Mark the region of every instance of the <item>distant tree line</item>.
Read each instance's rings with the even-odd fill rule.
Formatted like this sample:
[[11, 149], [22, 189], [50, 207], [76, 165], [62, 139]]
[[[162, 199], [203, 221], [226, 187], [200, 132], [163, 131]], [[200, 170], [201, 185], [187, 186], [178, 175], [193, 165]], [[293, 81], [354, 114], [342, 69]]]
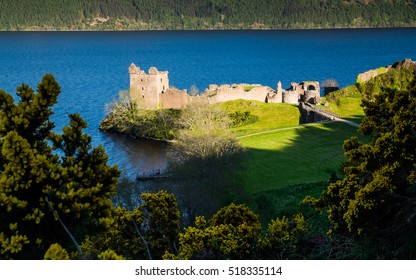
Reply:
[[[278, 1], [270, 0], [254, 1], [220, 0], [100, 0], [64, 0], [60, 1], [44, 0], [33, 1], [23, 0], [1, 0], [0, 5], [0, 25], [2, 30], [37, 29], [204, 29], [219, 28], [314, 28], [351, 27], [384, 27], [415, 26], [416, 2], [401, 0], [395, 1], [383, 0], [379, 1], [337, 0], [330, 1], [314, 0], [310, 1], [302, 0], [286, 0]], [[94, 22], [97, 17], [106, 18], [104, 22]]]

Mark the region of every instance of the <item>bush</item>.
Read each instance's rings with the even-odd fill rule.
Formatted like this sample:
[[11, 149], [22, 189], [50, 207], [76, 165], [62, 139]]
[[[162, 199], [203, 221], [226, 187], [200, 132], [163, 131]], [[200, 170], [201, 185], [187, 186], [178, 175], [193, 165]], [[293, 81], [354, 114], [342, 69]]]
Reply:
[[359, 88], [355, 85], [352, 85], [348, 86], [339, 90], [332, 92], [325, 96], [327, 102], [337, 103], [341, 97], [355, 97], [359, 98], [363, 96], [362, 95], [360, 92]]
[[111, 104], [106, 105], [106, 111], [108, 112], [108, 116], [103, 120], [99, 128], [104, 131], [112, 131], [137, 137], [165, 140], [170, 140], [174, 139], [176, 126], [177, 126], [176, 121], [180, 110], [169, 109], [147, 110], [138, 110], [136, 104], [131, 102], [130, 101], [127, 90], [120, 92], [118, 100], [114, 100]]
[[238, 111], [233, 112], [235, 113], [231, 113], [227, 116], [229, 116], [231, 121], [231, 125], [235, 127], [235, 126], [239, 126], [244, 125], [250, 123], [255, 123], [253, 122], [257, 121], [258, 117], [253, 115], [250, 111], [243, 111], [245, 112]]
[[213, 158], [222, 158], [237, 153], [242, 149], [238, 141], [232, 133], [228, 129], [230, 125], [230, 120], [226, 111], [216, 106], [212, 106], [206, 100], [202, 100], [198, 103], [193, 103], [187, 108], [182, 111], [178, 123], [180, 128], [177, 133], [176, 141], [172, 144], [172, 149], [178, 161], [185, 161], [196, 158], [204, 159]]

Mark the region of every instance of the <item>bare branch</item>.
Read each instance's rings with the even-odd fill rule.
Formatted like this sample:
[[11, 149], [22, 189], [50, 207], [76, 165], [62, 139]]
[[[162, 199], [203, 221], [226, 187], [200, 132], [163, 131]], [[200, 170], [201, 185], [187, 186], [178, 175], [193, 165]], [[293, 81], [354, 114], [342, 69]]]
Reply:
[[76, 247], [82, 259], [85, 259], [85, 257], [80, 247], [74, 237], [65, 225], [58, 213], [48, 199], [46, 197], [46, 202], [47, 202], [49, 207], [53, 214], [58, 220], [64, 229], [65, 231], [69, 236]]

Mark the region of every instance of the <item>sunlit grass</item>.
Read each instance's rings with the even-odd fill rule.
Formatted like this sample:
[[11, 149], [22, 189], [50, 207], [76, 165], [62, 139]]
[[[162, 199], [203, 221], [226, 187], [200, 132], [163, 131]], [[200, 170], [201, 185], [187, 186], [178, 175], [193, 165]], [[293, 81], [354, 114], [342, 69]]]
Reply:
[[298, 109], [296, 106], [289, 104], [270, 104], [256, 101], [238, 100], [230, 101], [221, 104], [222, 107], [230, 113], [237, 111], [243, 112], [246, 111], [250, 111], [253, 115], [257, 117], [257, 121], [240, 126], [232, 128], [232, 131], [238, 136], [279, 128], [297, 126], [299, 123], [300, 114]]
[[340, 97], [338, 101], [339, 102], [333, 103], [335, 102], [329, 102], [329, 106], [328, 107], [324, 107], [324, 109], [334, 113], [339, 116], [346, 119], [355, 120], [359, 124], [364, 116], [364, 113], [363, 108], [359, 105], [361, 105], [361, 98], [353, 97]]
[[[288, 104], [270, 104], [252, 101], [238, 100], [221, 104], [229, 113], [250, 111], [258, 120], [231, 129], [239, 137], [239, 141], [246, 150], [236, 173], [236, 178], [240, 183], [244, 197], [242, 202], [246, 203], [261, 214], [265, 222], [269, 219], [285, 213], [294, 213], [302, 208], [300, 203], [307, 195], [318, 196], [327, 185], [331, 172], [338, 172], [341, 165], [345, 158], [342, 148], [344, 141], [352, 136], [358, 136], [357, 128], [346, 124], [337, 122], [315, 123], [304, 125], [299, 125], [300, 112], [296, 106]], [[358, 96], [352, 97], [338, 97], [338, 103], [331, 103], [326, 109], [359, 123], [364, 114], [360, 105], [362, 99]]]
[[331, 112], [343, 118], [348, 119], [357, 123], [360, 123], [364, 115], [363, 109], [360, 105], [363, 97], [356, 85], [351, 85], [331, 93], [324, 98], [328, 101], [328, 107], [318, 106], [323, 109]]
[[252, 194], [267, 191], [281, 189], [293, 185], [318, 182], [327, 180], [331, 171], [337, 170], [344, 159], [342, 147], [344, 141], [352, 136], [357, 135], [356, 128], [350, 126], [342, 123], [332, 122], [334, 123], [319, 124], [311, 126], [301, 126], [296, 128], [262, 134], [240, 139], [241, 144], [247, 149], [244, 161], [244, 166], [239, 175], [244, 183], [247, 192]]

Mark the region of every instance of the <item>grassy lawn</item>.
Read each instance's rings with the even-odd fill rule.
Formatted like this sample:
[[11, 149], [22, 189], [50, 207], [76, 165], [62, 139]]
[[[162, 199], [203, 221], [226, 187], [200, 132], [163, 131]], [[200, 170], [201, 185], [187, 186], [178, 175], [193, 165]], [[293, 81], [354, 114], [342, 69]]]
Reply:
[[[288, 104], [269, 104], [253, 101], [237, 100], [220, 104], [230, 113], [250, 111], [252, 115], [256, 116], [257, 120], [238, 127], [233, 127], [232, 130], [239, 138], [240, 143], [247, 149], [241, 160], [241, 167], [237, 172], [236, 177], [244, 189], [241, 200], [251, 208], [259, 213], [264, 223], [277, 216], [290, 215], [299, 211], [312, 211], [309, 207], [299, 204], [306, 196], [311, 195], [316, 197], [327, 187], [331, 172], [337, 172], [344, 159], [342, 147], [344, 141], [352, 136], [359, 136], [357, 128], [340, 122], [313, 123], [305, 125], [299, 125], [300, 112], [296, 106]], [[339, 115], [344, 118], [360, 123], [364, 114], [361, 106], [361, 96], [337, 96], [338, 102], [330, 102], [328, 107], [322, 107]]]
[[[277, 217], [287, 216], [287, 217], [300, 212], [307, 216], [312, 217], [316, 216], [316, 212], [308, 205], [303, 204], [302, 201], [306, 196], [319, 197], [322, 192], [328, 185], [326, 181], [323, 182], [295, 185], [289, 187], [256, 193], [248, 196], [244, 202], [252, 209], [256, 212], [260, 214], [260, 219], [265, 227], [271, 220]], [[324, 211], [322, 215], [327, 215]]]
[[327, 110], [336, 114], [346, 119], [353, 121], [359, 124], [364, 116], [364, 112], [361, 106], [362, 95], [356, 86], [357, 85], [351, 85], [334, 92], [330, 93], [326, 98], [329, 104], [329, 107], [320, 106], [322, 109]]
[[240, 138], [241, 144], [247, 149], [242, 162], [242, 167], [237, 175], [245, 190], [245, 197], [243, 202], [259, 213], [264, 223], [277, 216], [290, 215], [300, 211], [312, 211], [309, 207], [299, 203], [308, 195], [316, 197], [327, 187], [327, 182], [330, 177], [330, 172], [338, 170], [344, 158], [342, 147], [344, 141], [352, 136], [359, 135], [356, 128], [343, 123], [334, 122], [311, 124]]
[[359, 124], [364, 116], [364, 112], [362, 107], [360, 106], [361, 102], [361, 98], [353, 97], [340, 97], [337, 103], [329, 102], [329, 106], [328, 107], [320, 106], [322, 109], [327, 110], [336, 114], [342, 117], [343, 118], [353, 121]]
[[299, 123], [300, 114], [298, 109], [296, 106], [289, 104], [271, 104], [255, 101], [237, 100], [221, 103], [221, 106], [230, 113], [238, 111], [240, 112], [249, 111], [258, 118], [256, 122], [250, 123], [243, 126], [233, 127], [232, 131], [238, 136], [279, 128], [297, 126]]
[[333, 122], [301, 126], [291, 129], [257, 135], [240, 139], [243, 146], [247, 149], [243, 172], [240, 173], [248, 193], [255, 193], [285, 188], [289, 186], [294, 185], [324, 181], [328, 179], [330, 171], [337, 170], [344, 158], [342, 148], [343, 141], [353, 135], [357, 135], [356, 128], [341, 123]]

